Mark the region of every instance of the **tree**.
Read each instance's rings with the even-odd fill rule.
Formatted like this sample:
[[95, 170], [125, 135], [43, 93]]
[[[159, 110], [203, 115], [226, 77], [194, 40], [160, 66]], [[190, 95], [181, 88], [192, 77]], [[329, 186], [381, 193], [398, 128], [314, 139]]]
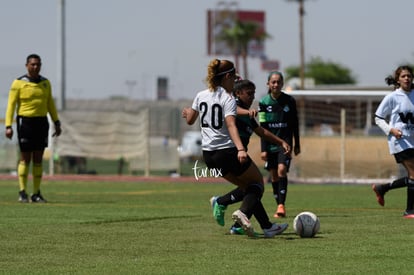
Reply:
[[237, 20], [232, 28], [224, 29], [222, 35], [218, 38], [225, 41], [228, 46], [234, 54], [236, 67], [238, 67], [238, 60], [241, 55], [243, 62], [244, 78], [248, 78], [248, 66], [247, 62], [248, 52], [248, 47], [251, 41], [255, 40], [259, 43], [263, 43], [265, 39], [271, 36], [265, 32], [259, 32], [260, 28], [259, 25], [253, 22], [244, 22]]
[[[352, 75], [352, 71], [348, 68], [338, 63], [330, 61], [325, 62], [319, 57], [312, 57], [310, 62], [305, 65], [305, 77], [312, 78], [315, 80], [316, 85], [346, 84], [357, 84], [356, 78]], [[285, 69], [286, 77], [287, 80], [293, 77], [299, 77], [300, 70], [299, 66], [290, 66]]]
[[234, 55], [235, 64], [236, 68], [239, 68], [239, 57], [240, 53], [239, 46], [239, 38], [240, 34], [239, 33], [240, 31], [237, 25], [232, 28], [228, 28], [223, 30], [223, 31], [218, 38], [220, 40], [225, 41], [225, 42], [230, 49], [231, 51]]

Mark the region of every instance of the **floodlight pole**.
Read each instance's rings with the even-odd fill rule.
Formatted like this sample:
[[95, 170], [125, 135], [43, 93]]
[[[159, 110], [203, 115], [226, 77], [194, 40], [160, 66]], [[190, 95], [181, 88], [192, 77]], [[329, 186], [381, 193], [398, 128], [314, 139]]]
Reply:
[[300, 89], [303, 90], [305, 89], [305, 83], [304, 85], [305, 79], [305, 56], [304, 35], [304, 17], [305, 13], [304, 6], [304, 1], [306, 0], [288, 0], [286, 1], [297, 2], [299, 3], [299, 10], [298, 8], [299, 14], [299, 33], [300, 53], [300, 66], [299, 70], [300, 84]]
[[[57, 28], [58, 37], [57, 72], [58, 70], [57, 77], [57, 88], [59, 96], [58, 95], [57, 108], [58, 110], [63, 111], [65, 108], [65, 65], [66, 67], [65, 58], [66, 53], [65, 48], [65, 0], [58, 0], [58, 30]], [[53, 141], [51, 136], [49, 139], [49, 149], [50, 153], [49, 160], [49, 175], [54, 175], [54, 146]]]
[[299, 2], [299, 20], [300, 50], [300, 89], [303, 90], [305, 89], [304, 81], [305, 77], [305, 55], [304, 48], [305, 50], [304, 41], [304, 18], [303, 18], [305, 14], [304, 7], [304, 0], [298, 0]]
[[60, 94], [58, 102], [58, 110], [64, 110], [66, 106], [65, 90], [66, 78], [65, 80], [66, 70], [66, 44], [65, 37], [66, 39], [65, 28], [65, 0], [59, 0], [58, 11], [58, 57], [58, 70], [57, 79], [59, 94]]

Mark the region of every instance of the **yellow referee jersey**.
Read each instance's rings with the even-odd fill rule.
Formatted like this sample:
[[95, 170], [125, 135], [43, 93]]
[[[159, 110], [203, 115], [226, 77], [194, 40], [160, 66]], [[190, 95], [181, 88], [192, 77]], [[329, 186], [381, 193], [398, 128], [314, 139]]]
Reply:
[[46, 116], [48, 112], [54, 122], [59, 120], [55, 104], [52, 97], [51, 86], [49, 80], [41, 76], [38, 82], [31, 82], [27, 76], [23, 76], [15, 80], [14, 80], [9, 91], [8, 104], [5, 117], [5, 126], [11, 126], [13, 121], [13, 117], [16, 110], [18, 116], [31, 117], [39, 117]]

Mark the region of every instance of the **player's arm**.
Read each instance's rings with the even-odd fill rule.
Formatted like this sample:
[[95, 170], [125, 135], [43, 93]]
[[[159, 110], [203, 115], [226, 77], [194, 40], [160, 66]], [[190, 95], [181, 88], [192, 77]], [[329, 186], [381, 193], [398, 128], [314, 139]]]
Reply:
[[61, 124], [59, 119], [57, 109], [54, 100], [52, 96], [50, 83], [48, 80], [48, 93], [49, 95], [47, 99], [48, 101], [47, 109], [48, 107], [48, 113], [50, 114], [51, 118], [54, 123], [55, 131], [52, 135], [53, 137], [57, 136], [61, 136], [60, 135], [62, 131], [61, 128]]
[[378, 127], [387, 135], [392, 135], [396, 137], [398, 139], [402, 137], [402, 132], [400, 129], [394, 128], [388, 123], [385, 119], [378, 116], [375, 116], [375, 122]]
[[187, 107], [182, 110], [182, 117], [185, 118], [188, 125], [193, 125], [197, 119], [199, 114], [197, 111], [189, 107]]
[[[260, 126], [264, 129], [268, 130], [269, 131], [267, 128], [268, 126], [266, 119], [266, 115], [265, 111], [266, 109], [266, 105], [265, 105], [260, 102], [259, 103], [259, 107], [258, 111], [259, 119]], [[263, 138], [261, 138], [261, 159], [265, 161], [267, 160], [267, 152], [268, 142]]]
[[247, 115], [252, 118], [257, 116], [258, 113], [257, 110], [253, 109], [248, 109], [242, 108], [238, 106], [237, 107], [237, 115], [240, 116], [245, 116], [243, 115], [247, 116]]
[[266, 129], [260, 126], [259, 126], [254, 129], [254, 132], [263, 139], [271, 143], [280, 145], [284, 150], [284, 154], [290, 154], [291, 152], [291, 148], [289, 144], [282, 139], [272, 133]]
[[19, 83], [16, 79], [12, 84], [9, 93], [7, 107], [5, 117], [5, 128], [6, 126], [5, 136], [10, 139], [12, 138], [13, 134], [12, 124], [15, 111], [18, 99], [19, 89]]
[[225, 122], [229, 132], [229, 134], [238, 151], [238, 158], [241, 163], [245, 162], [247, 159], [247, 153], [240, 138], [238, 130], [236, 126], [236, 117], [232, 115], [227, 115], [225, 118]]
[[291, 129], [293, 132], [294, 144], [294, 146], [293, 150], [295, 155], [296, 155], [300, 154], [301, 150], [300, 142], [299, 127], [299, 121], [297, 109], [296, 105], [296, 101], [292, 98], [291, 106], [292, 112], [292, 116]]

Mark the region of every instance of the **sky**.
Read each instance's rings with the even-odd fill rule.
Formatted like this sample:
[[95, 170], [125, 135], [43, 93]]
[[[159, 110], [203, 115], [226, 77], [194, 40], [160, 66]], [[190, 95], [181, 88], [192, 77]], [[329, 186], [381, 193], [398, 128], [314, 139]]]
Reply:
[[[66, 0], [66, 98], [99, 99], [114, 96], [125, 96], [135, 99], [156, 99], [156, 83], [158, 77], [168, 77], [168, 96], [172, 99], [192, 99], [197, 92], [205, 88], [204, 80], [209, 61], [216, 56], [208, 56], [206, 41], [207, 34], [206, 19], [207, 10], [219, 8], [219, 1], [201, 0]], [[407, 62], [414, 63], [414, 36], [412, 32], [412, 14], [414, 7], [414, 0], [363, 0], [307, 0], [305, 4], [304, 30], [305, 38], [305, 62], [314, 57], [320, 57], [324, 60], [338, 63], [350, 69], [361, 86], [384, 86], [384, 78], [393, 72], [398, 65]], [[3, 0], [0, 12], [1, 57], [0, 68], [0, 101], [6, 100], [11, 81], [26, 72], [24, 65], [28, 54], [37, 53], [42, 57], [43, 65], [41, 74], [51, 80], [55, 97], [61, 96], [58, 81], [58, 44], [59, 38], [58, 9], [60, 0]], [[266, 57], [279, 61], [281, 72], [288, 66], [299, 65], [299, 26], [298, 5], [295, 1], [279, 0], [239, 0], [236, 7], [240, 10], [266, 11], [266, 31], [273, 37], [265, 42]], [[266, 93], [266, 72], [261, 70], [261, 61], [256, 58], [249, 58], [249, 78], [256, 83], [258, 95]], [[232, 60], [230, 55], [217, 57]], [[126, 83], [137, 83], [131, 87]]]

